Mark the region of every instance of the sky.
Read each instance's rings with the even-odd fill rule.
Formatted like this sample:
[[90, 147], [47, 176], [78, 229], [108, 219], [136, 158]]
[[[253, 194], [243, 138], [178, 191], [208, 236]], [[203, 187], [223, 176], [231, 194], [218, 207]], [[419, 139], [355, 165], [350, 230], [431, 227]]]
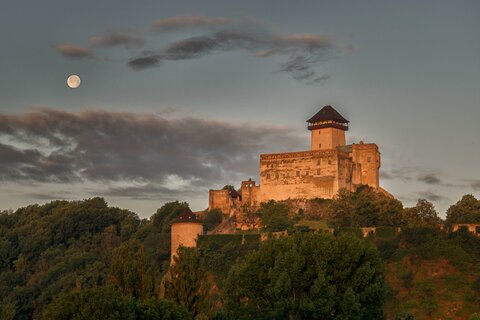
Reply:
[[[55, 199], [74, 200], [102, 196], [112, 205], [130, 209], [146, 218], [167, 201], [187, 201], [195, 211], [208, 207], [208, 190], [252, 178], [258, 180], [260, 153], [308, 150], [310, 141], [305, 121], [325, 105], [332, 105], [350, 121], [347, 142], [376, 142], [382, 155], [381, 186], [410, 207], [422, 197], [432, 202], [443, 218], [447, 209], [467, 193], [480, 197], [480, 142], [480, 1], [468, 1], [300, 1], [267, 0], [263, 1], [168, 1], [150, 0], [44, 1], [4, 0], [0, 15], [0, 209], [16, 208], [34, 203], [45, 203]], [[67, 88], [66, 80], [70, 74], [78, 74], [82, 81], [78, 89]]]

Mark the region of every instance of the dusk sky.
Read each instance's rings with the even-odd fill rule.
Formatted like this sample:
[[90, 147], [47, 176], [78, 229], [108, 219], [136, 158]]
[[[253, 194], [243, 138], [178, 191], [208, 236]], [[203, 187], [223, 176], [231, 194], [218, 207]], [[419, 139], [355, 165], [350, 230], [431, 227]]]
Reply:
[[[330, 104], [350, 121], [347, 142], [376, 142], [382, 155], [381, 186], [410, 207], [421, 197], [431, 201], [443, 217], [447, 208], [466, 194], [480, 195], [480, 1], [279, 1], [158, 1], [49, 1], [6, 0], [1, 3], [0, 16], [0, 210], [59, 199], [73, 200], [101, 196], [110, 204], [133, 210], [142, 217], [147, 217], [168, 200], [188, 201], [194, 211], [208, 207], [208, 190], [252, 178], [258, 181], [260, 153], [309, 150], [310, 137], [305, 121], [325, 105]], [[83, 82], [77, 90], [68, 88], [65, 81], [70, 74], [78, 74]]]

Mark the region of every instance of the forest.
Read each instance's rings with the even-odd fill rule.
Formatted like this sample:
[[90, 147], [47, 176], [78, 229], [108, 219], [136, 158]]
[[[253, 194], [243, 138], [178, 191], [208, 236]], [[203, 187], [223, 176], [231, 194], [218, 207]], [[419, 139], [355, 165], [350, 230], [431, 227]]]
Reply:
[[[174, 264], [170, 266], [170, 227], [173, 220], [188, 209], [188, 202], [167, 202], [146, 220], [128, 210], [109, 206], [103, 198], [93, 198], [79, 201], [55, 201], [42, 205], [35, 204], [13, 211], [5, 210], [0, 213], [0, 319], [22, 319], [396, 319], [480, 319], [480, 237], [462, 229], [452, 233], [452, 225], [460, 223], [480, 223], [480, 201], [472, 195], [465, 195], [449, 208], [443, 221], [430, 202], [421, 198], [414, 207], [405, 208], [401, 202], [376, 193], [366, 186], [354, 192], [341, 191], [335, 200], [313, 199], [302, 209], [288, 202], [265, 202], [254, 212], [244, 212], [245, 219], [259, 218], [259, 230], [241, 231], [226, 235], [208, 235], [209, 231], [226, 219], [218, 210], [206, 211], [201, 215], [206, 234], [199, 237], [196, 248], [181, 248]], [[285, 230], [289, 235], [261, 240], [261, 234], [271, 234]], [[359, 228], [376, 226], [376, 232], [364, 238]]]

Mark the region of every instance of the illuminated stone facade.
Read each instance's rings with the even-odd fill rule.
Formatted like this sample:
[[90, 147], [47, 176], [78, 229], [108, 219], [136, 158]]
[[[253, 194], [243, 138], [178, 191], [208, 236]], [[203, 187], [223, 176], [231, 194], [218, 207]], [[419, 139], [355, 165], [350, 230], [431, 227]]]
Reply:
[[232, 214], [242, 208], [256, 208], [262, 202], [273, 200], [327, 198], [333, 198], [341, 188], [353, 191], [360, 185], [367, 185], [382, 192], [386, 192], [379, 186], [380, 153], [376, 144], [361, 142], [357, 144], [346, 145], [345, 133], [348, 129], [348, 121], [331, 106], [325, 106], [316, 114], [308, 120], [308, 128], [311, 132], [311, 150], [260, 155], [260, 186], [256, 185], [254, 181], [243, 181], [239, 193], [230, 194], [228, 190], [210, 190], [209, 199], [209, 209], [218, 208], [227, 214]]

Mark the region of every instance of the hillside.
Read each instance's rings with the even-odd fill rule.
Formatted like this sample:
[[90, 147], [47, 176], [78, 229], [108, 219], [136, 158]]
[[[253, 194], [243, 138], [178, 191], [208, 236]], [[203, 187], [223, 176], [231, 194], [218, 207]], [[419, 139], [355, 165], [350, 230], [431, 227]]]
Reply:
[[[55, 201], [42, 206], [34, 205], [0, 214], [0, 314], [2, 319], [46, 319], [45, 314], [73, 296], [86, 300], [87, 296], [74, 296], [94, 289], [92, 296], [99, 295], [108, 300], [114, 297], [126, 297], [125, 306], [137, 305], [137, 313], [146, 308], [142, 303], [161, 303], [157, 298], [161, 289], [161, 279], [169, 267], [170, 249], [170, 222], [189, 207], [186, 203], [173, 202], [165, 204], [149, 219], [141, 220], [135, 213], [118, 208], [110, 207], [101, 197], [80, 201]], [[375, 244], [385, 267], [385, 277], [389, 292], [385, 308], [387, 319], [397, 319], [401, 315], [410, 315], [418, 319], [467, 319], [475, 312], [480, 312], [480, 238], [462, 230], [454, 233], [443, 231], [431, 225], [417, 226], [403, 226], [399, 233], [396, 227], [378, 227], [375, 234], [361, 241]], [[202, 236], [198, 241], [200, 258], [204, 261], [211, 289], [210, 294], [216, 301], [216, 307], [221, 309], [224, 296], [224, 283], [231, 267], [259, 248], [262, 243], [258, 234], [212, 235]], [[335, 220], [305, 220], [305, 216], [288, 223], [290, 234], [306, 232], [311, 234], [317, 226], [320, 230], [334, 221], [345, 221], [336, 216]], [[352, 233], [361, 238], [358, 228], [338, 225], [335, 230], [334, 238], [344, 233]], [[278, 213], [286, 208], [271, 203], [263, 214]], [[176, 306], [168, 305], [167, 309], [158, 307], [156, 312], [165, 312]], [[361, 213], [369, 217], [365, 203], [361, 202], [364, 209]], [[281, 225], [285, 225], [287, 216], [282, 216]], [[291, 227], [298, 222], [307, 226]], [[383, 202], [378, 200], [382, 207], [390, 207]], [[270, 223], [280, 223], [271, 218]]]

